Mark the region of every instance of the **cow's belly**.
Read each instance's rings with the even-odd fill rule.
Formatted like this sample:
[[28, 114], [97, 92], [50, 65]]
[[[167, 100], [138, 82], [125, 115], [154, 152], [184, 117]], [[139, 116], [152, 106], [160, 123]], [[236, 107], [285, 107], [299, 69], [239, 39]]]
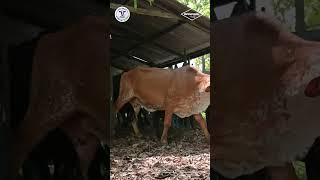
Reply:
[[197, 94], [194, 96], [188, 98], [182, 99], [178, 106], [176, 106], [174, 113], [181, 118], [189, 117], [189, 116], [203, 112], [207, 109], [210, 103], [210, 93], [206, 93], [208, 94], [201, 95]]
[[164, 110], [164, 107], [163, 102], [159, 102], [155, 101], [156, 102], [150, 102], [142, 101], [141, 99], [137, 99], [137, 102], [141, 107], [150, 112], [152, 112], [160, 110]]
[[149, 112], [154, 112], [158, 110], [163, 110], [159, 107], [161, 106], [146, 106], [142, 105], [142, 109], [143, 108]]

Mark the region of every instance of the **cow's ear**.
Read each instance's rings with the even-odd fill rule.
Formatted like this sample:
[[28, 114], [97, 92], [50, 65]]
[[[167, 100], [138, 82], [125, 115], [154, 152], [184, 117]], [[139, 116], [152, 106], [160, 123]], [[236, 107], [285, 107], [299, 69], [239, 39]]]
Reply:
[[205, 90], [205, 92], [210, 92], [210, 86], [208, 86]]

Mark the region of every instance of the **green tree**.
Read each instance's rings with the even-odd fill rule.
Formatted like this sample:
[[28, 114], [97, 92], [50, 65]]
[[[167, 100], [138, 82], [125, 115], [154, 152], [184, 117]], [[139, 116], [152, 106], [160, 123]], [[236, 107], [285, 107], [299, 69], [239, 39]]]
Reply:
[[287, 22], [285, 16], [285, 15], [288, 11], [289, 10], [294, 7], [295, 3], [294, 0], [272, 0], [272, 5], [274, 9], [274, 12], [275, 14], [282, 23], [286, 23]]
[[320, 1], [318, 0], [304, 0], [305, 5], [304, 9], [305, 13], [305, 22], [307, 30], [320, 29]]
[[[209, 18], [210, 18], [210, 1], [208, 0], [176, 0], [179, 2], [196, 11]], [[192, 60], [197, 69], [202, 69], [202, 72], [203, 71], [210, 71], [210, 54], [206, 54], [206, 55], [196, 58]], [[205, 66], [205, 70], [203, 70], [202, 67], [202, 63], [204, 58]]]
[[[306, 26], [306, 30], [319, 29], [320, 27], [320, 1], [318, 0], [304, 0], [304, 5], [305, 3], [304, 10], [305, 16], [304, 18]], [[290, 30], [294, 31], [293, 25], [288, 24], [288, 20], [286, 18], [287, 13], [294, 8], [295, 8], [295, 0], [272, 0], [272, 4], [274, 11], [275, 16], [279, 19], [281, 23], [287, 24], [289, 26]]]
[[177, 0], [177, 1], [198, 12], [207, 17], [210, 17], [210, 1], [208, 0]]

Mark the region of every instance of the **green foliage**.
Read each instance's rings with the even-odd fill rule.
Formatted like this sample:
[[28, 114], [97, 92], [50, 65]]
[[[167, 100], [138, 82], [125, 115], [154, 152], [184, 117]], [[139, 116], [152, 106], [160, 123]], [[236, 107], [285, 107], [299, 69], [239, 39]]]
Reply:
[[[137, 9], [138, 5], [138, 0], [134, 0], [134, 8]], [[154, 1], [155, 0], [149, 0], [148, 1], [150, 4], [151, 7], [152, 5]]]
[[305, 167], [305, 163], [300, 161], [296, 161], [294, 162], [293, 163], [293, 164], [296, 174], [297, 175], [299, 180], [307, 180], [306, 172]]
[[[192, 60], [194, 64], [197, 69], [202, 69], [202, 71], [211, 71], [210, 70], [210, 54], [206, 54], [206, 55], [201, 56]], [[205, 64], [205, 69], [203, 70], [202, 67], [202, 60], [204, 60]]]
[[208, 0], [177, 0], [177, 1], [198, 12], [207, 17], [210, 17], [210, 1]]
[[[318, 29], [320, 28], [320, 1], [318, 0], [304, 0], [305, 7], [304, 8], [305, 18], [305, 22], [307, 30]], [[274, 9], [274, 12], [276, 16], [280, 21], [281, 23], [288, 24], [288, 22], [286, 19], [286, 14], [293, 8], [295, 8], [295, 0], [272, 0], [272, 5]], [[293, 32], [294, 30], [292, 26], [289, 27]]]
[[206, 114], [207, 113], [203, 112], [201, 114], [204, 120], [206, 121]]
[[320, 1], [318, 0], [304, 0], [305, 4], [304, 11], [305, 9], [305, 21], [307, 28], [307, 30], [318, 29], [320, 28]]
[[[293, 0], [272, 0], [272, 5], [274, 9], [274, 13], [281, 23], [289, 25], [286, 19], [286, 13], [291, 9], [295, 7], [295, 1]], [[293, 26], [289, 26], [289, 27], [293, 32]]]
[[134, 8], [137, 9], [138, 4], [138, 0], [134, 0]]
[[[179, 2], [196, 11], [209, 18], [210, 18], [210, 1], [208, 0], [176, 0]], [[202, 58], [204, 58], [205, 62], [205, 71], [210, 71], [210, 56], [211, 55], [207, 54], [206, 55], [193, 59], [193, 62], [198, 70], [202, 68]]]

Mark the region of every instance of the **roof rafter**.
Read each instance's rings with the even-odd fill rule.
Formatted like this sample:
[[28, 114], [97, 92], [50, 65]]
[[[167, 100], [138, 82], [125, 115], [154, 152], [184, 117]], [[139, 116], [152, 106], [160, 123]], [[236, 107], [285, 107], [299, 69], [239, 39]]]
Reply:
[[136, 8], [136, 9], [130, 6], [121, 4], [111, 3], [110, 4], [110, 8], [114, 10], [121, 6], [123, 6], [129, 9], [130, 13], [133, 13], [141, 15], [157, 17], [164, 18], [175, 19], [179, 20], [182, 18], [170, 13], [169, 13], [157, 10], [146, 9], [140, 8]]
[[185, 61], [185, 59], [192, 59], [206, 54], [210, 53], [210, 47], [209, 47], [196, 51], [192, 53], [187, 54], [185, 57], [181, 57], [175, 58], [171, 60], [165, 62], [157, 65], [157, 67], [162, 68], [174, 65], [181, 62]]
[[[150, 43], [164, 35], [170, 32], [179, 27], [186, 22], [180, 21], [179, 22], [169, 27], [164, 29], [163, 31], [156, 33], [153, 35], [147, 38], [143, 39], [144, 40], [136, 44], [130, 48], [125, 51], [129, 51], [128, 52], [127, 54], [131, 53], [129, 52], [147, 43]], [[115, 57], [117, 58], [121, 57], [120, 55], [119, 57]]]

